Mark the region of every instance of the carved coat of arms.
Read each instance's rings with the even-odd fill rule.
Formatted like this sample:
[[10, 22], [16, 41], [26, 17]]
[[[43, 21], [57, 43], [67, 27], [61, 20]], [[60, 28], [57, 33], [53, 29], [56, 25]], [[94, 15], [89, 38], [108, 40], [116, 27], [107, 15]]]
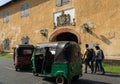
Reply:
[[69, 14], [65, 14], [63, 10], [61, 15], [57, 17], [57, 25], [58, 27], [63, 26], [70, 25], [70, 15]]

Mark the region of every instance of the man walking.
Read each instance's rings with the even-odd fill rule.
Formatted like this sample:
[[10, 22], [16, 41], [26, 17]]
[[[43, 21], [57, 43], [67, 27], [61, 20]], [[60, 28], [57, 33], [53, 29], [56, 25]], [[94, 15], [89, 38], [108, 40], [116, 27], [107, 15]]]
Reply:
[[[85, 46], [86, 48], [83, 59], [85, 60], [85, 73], [87, 73], [87, 68], [89, 65], [90, 70], [91, 68], [90, 62], [92, 59], [91, 50], [89, 49], [89, 45], [87, 43]], [[91, 69], [91, 71], [92, 71], [92, 70]]]
[[99, 68], [100, 66], [100, 70], [102, 71], [102, 74], [105, 74], [105, 71], [102, 64], [103, 56], [103, 52], [100, 48], [99, 46], [95, 46], [96, 52], [95, 51], [96, 56], [96, 60], [95, 69], [95, 74], [98, 66]]

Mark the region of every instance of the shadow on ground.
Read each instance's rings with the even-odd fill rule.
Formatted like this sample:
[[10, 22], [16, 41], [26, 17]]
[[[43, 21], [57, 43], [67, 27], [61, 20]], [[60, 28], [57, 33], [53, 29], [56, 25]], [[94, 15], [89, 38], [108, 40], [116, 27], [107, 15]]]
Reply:
[[[108, 83], [107, 83], [95, 81], [84, 79], [80, 79], [76, 81], [72, 81], [72, 83], [70, 84], [110, 84]], [[42, 79], [45, 81], [51, 82], [51, 84], [57, 84], [55, 82], [55, 78], [46, 77]]]
[[119, 77], [120, 79], [120, 74], [116, 74], [108, 73], [103, 76], [115, 77]]
[[0, 84], [3, 84], [1, 81]]
[[20, 69], [16, 72], [20, 72], [23, 73], [21, 72], [25, 73], [23, 72], [32, 73], [32, 69], [30, 68], [31, 69], [22, 68], [24, 69]]
[[107, 83], [95, 81], [84, 79], [80, 79], [76, 81], [71, 82], [73, 83], [71, 84], [110, 84], [108, 83]]
[[[96, 75], [107, 76], [112, 77], [116, 77], [120, 78], [120, 74], [117, 74], [109, 73], [108, 72], [103, 75], [100, 73], [96, 73]], [[92, 73], [88, 73], [86, 74], [90, 74]]]

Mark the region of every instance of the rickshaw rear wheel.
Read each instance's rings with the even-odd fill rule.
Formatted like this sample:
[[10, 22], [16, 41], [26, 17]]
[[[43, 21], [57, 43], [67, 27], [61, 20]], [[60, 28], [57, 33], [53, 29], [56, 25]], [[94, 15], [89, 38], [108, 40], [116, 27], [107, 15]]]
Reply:
[[33, 73], [34, 76], [38, 76], [38, 74], [37, 73]]
[[56, 84], [64, 84], [65, 78], [62, 76], [58, 76], [56, 79]]
[[32, 72], [34, 76], [39, 76], [37, 75], [39, 74], [34, 71], [32, 71]]
[[19, 68], [16, 66], [15, 67], [15, 71], [18, 71]]
[[21, 71], [21, 68], [17, 68], [16, 66], [15, 71]]
[[18, 71], [18, 68], [15, 68], [15, 71]]

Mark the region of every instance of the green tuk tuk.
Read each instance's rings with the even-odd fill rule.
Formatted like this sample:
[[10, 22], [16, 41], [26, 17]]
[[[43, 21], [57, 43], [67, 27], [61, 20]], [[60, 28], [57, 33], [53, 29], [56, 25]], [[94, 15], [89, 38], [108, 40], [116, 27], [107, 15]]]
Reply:
[[73, 79], [78, 79], [80, 75], [81, 77], [82, 75], [82, 67], [81, 54], [81, 50], [79, 46], [80, 45], [75, 42], [69, 41], [57, 41], [59, 42], [55, 42], [43, 43], [39, 44], [36, 46], [32, 56], [33, 73], [34, 75], [38, 75], [54, 77], [56, 78], [56, 82], [57, 84], [60, 83], [64, 83], [65, 80], [63, 79], [67, 79], [67, 82], [70, 82], [72, 78]]

